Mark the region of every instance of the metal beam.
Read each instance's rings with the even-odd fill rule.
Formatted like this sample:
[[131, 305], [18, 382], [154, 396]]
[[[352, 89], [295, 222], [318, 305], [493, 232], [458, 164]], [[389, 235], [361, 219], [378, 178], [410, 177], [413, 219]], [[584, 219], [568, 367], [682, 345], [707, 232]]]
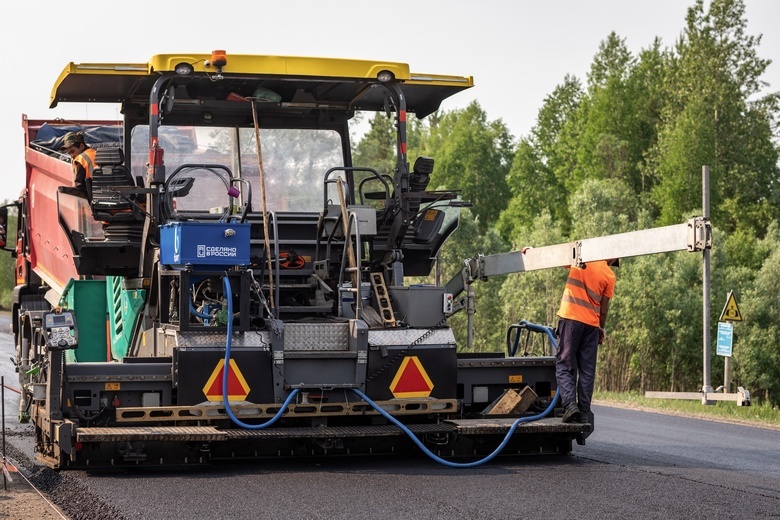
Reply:
[[477, 279], [485, 280], [493, 276], [533, 271], [558, 267], [580, 266], [584, 263], [615, 258], [622, 258], [680, 251], [705, 251], [712, 247], [711, 225], [708, 218], [694, 217], [683, 224], [667, 226], [586, 239], [548, 246], [523, 248], [524, 250], [485, 256], [480, 254], [470, 259], [465, 260], [463, 269], [446, 284], [445, 291], [456, 297]]
[[717, 401], [732, 401], [736, 402], [738, 406], [750, 406], [750, 396], [749, 392], [740, 387], [740, 391], [733, 393], [722, 393], [713, 391], [705, 392], [673, 392], [651, 391], [646, 391], [643, 397], [651, 399], [671, 399], [694, 400], [701, 400], [703, 404], [706, 401], [712, 402]]
[[517, 251], [486, 256], [479, 259], [478, 278], [558, 267], [566, 267], [594, 261], [616, 258], [623, 258], [678, 251], [699, 251], [711, 247], [710, 224], [706, 219], [694, 218], [683, 224], [674, 225], [580, 240], [562, 244], [527, 249], [525, 253]]

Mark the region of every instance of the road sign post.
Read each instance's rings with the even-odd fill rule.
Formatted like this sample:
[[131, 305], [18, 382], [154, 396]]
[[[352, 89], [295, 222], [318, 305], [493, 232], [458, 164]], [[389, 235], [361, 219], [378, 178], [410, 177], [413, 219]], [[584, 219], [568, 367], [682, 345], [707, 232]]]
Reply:
[[[702, 404], [715, 404], [709, 402], [706, 397], [708, 393], [712, 392], [710, 373], [710, 344], [711, 340], [710, 333], [711, 320], [710, 313], [710, 250], [705, 248], [703, 252], [702, 269], [703, 315], [703, 365]], [[705, 165], [702, 168], [702, 199], [703, 217], [708, 221], [710, 217], [709, 166]]]
[[[710, 260], [709, 249], [704, 248], [703, 252], [702, 269], [703, 319], [703, 384], [698, 392], [668, 392], [646, 391], [644, 397], [651, 398], [701, 400], [702, 405], [711, 405], [718, 401], [736, 401], [738, 406], [750, 406], [750, 392], [739, 386], [737, 393], [728, 393], [730, 366], [730, 357], [725, 357], [726, 387], [724, 393], [715, 392], [710, 384], [711, 354], [710, 275]], [[726, 306], [719, 321], [731, 322], [743, 320], [732, 290], [728, 295]], [[708, 222], [710, 217], [709, 176], [709, 166], [704, 165], [702, 169], [702, 206], [704, 219]]]

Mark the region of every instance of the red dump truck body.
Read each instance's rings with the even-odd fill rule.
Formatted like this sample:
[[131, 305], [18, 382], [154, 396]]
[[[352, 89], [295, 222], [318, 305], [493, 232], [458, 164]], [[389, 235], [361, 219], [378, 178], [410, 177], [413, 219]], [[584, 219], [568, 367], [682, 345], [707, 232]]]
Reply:
[[[25, 187], [21, 195], [24, 217], [29, 223], [24, 228], [27, 236], [22, 238], [22, 253], [17, 258], [17, 274], [22, 274], [21, 278], [26, 279], [25, 272], [30, 269], [56, 291], [60, 292], [71, 278], [78, 278], [72, 255], [72, 250], [64, 230], [59, 224], [57, 197], [59, 186], [71, 186], [73, 177], [70, 159], [64, 152], [58, 153], [39, 144], [39, 132], [44, 138], [52, 133], [61, 134], [78, 126], [78, 123], [60, 121], [32, 120], [23, 115], [22, 124], [24, 131], [26, 171]], [[109, 126], [122, 124], [115, 121], [89, 121], [90, 125]], [[23, 283], [27, 280], [21, 280], [16, 283]]]

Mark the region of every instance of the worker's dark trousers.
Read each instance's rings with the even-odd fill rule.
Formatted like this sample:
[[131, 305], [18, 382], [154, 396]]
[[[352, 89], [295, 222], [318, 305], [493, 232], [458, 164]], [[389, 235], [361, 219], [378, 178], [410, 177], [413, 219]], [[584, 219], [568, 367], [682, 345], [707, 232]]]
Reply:
[[558, 350], [556, 358], [556, 375], [561, 401], [564, 407], [570, 403], [577, 402], [581, 411], [586, 412], [590, 411], [592, 397], [594, 386], [599, 335], [598, 327], [591, 326], [578, 321], [560, 318], [558, 325]]

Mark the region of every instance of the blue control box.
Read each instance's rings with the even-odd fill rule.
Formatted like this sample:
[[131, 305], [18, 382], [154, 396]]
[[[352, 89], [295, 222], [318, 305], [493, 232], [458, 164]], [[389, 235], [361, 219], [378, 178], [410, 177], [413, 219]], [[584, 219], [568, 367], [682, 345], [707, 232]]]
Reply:
[[171, 222], [160, 227], [160, 262], [176, 269], [204, 270], [213, 268], [222, 269], [226, 266], [242, 266], [249, 265], [250, 237], [250, 223], [206, 222]]

